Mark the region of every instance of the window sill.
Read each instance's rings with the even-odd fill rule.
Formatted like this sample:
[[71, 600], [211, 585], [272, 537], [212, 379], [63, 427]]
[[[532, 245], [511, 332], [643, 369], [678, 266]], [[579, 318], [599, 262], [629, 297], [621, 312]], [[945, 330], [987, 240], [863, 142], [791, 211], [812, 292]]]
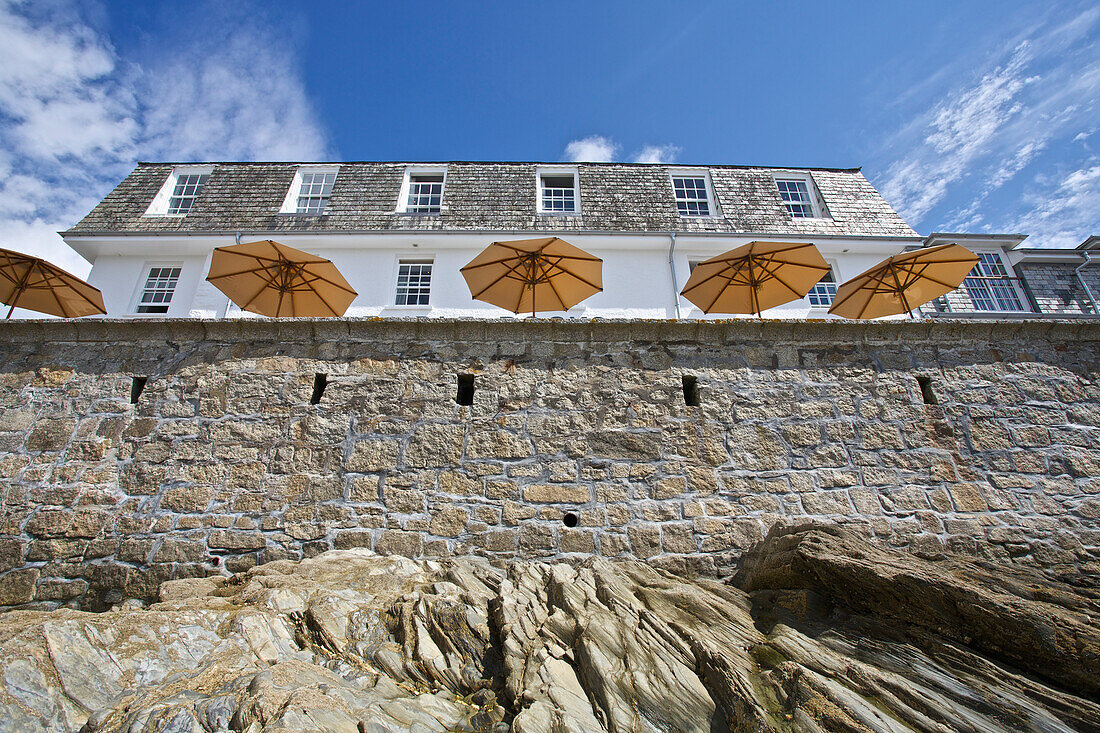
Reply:
[[184, 218], [187, 214], [183, 213], [183, 214], [154, 213], [153, 213], [147, 213], [143, 214], [143, 218]]
[[415, 311], [430, 311], [434, 307], [430, 304], [426, 305], [398, 305], [388, 305], [383, 308], [383, 310]]
[[319, 217], [328, 215], [328, 212], [315, 213], [299, 212], [294, 211], [294, 212], [281, 211], [276, 215], [280, 216], [293, 217]]
[[439, 217], [444, 212], [417, 212], [397, 211], [392, 213], [391, 215], [413, 217]]

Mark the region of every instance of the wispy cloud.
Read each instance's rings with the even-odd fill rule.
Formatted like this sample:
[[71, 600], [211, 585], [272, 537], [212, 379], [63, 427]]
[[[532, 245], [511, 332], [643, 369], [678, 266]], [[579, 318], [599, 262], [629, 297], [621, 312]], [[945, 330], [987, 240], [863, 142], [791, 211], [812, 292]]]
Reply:
[[679, 154], [681, 149], [677, 146], [673, 145], [647, 145], [640, 150], [633, 158], [634, 162], [643, 163], [671, 163], [675, 161]]
[[44, 5], [16, 0], [0, 1], [0, 246], [40, 255], [81, 275], [90, 266], [65, 246], [55, 232], [73, 225], [130, 169], [136, 159], [320, 159], [328, 152], [323, 132], [311, 108], [288, 48], [292, 44], [262, 22], [232, 22], [204, 23], [204, 33], [174, 44], [172, 53], [160, 48], [148, 63], [121, 57], [107, 36], [85, 17], [76, 3], [61, 2]]
[[564, 155], [565, 159], [572, 162], [609, 162], [614, 160], [619, 150], [620, 146], [608, 138], [597, 135], [594, 135], [572, 141], [567, 144]]
[[[1029, 190], [1036, 199], [1057, 180], [1049, 174], [1050, 169], [1089, 170], [1091, 154], [1080, 133], [1093, 127], [1100, 110], [1100, 44], [1095, 43], [1100, 21], [1100, 8], [1082, 4], [1072, 11], [1037, 18], [1031, 28], [983, 69], [963, 69], [951, 64], [933, 75], [943, 89], [923, 111], [914, 111], [909, 122], [887, 141], [884, 172], [873, 177], [881, 192], [911, 224], [951, 230], [979, 227], [1030, 232], [1035, 240], [1045, 240], [1062, 225], [1055, 225], [1053, 212], [1029, 220], [1021, 202]], [[991, 203], [995, 193], [1013, 181], [1012, 195], [1001, 194], [996, 207]], [[1072, 207], [1085, 200], [1067, 193], [1063, 201]], [[1079, 219], [1077, 212], [1065, 211], [1065, 222]]]
[[1031, 193], [1025, 199], [1026, 206], [1009, 224], [1014, 231], [1031, 232], [1035, 241], [1028, 239], [1028, 246], [1059, 247], [1074, 247], [1089, 236], [1100, 232], [1100, 163], [1089, 167], [1075, 170], [1041, 189], [1041, 193]]

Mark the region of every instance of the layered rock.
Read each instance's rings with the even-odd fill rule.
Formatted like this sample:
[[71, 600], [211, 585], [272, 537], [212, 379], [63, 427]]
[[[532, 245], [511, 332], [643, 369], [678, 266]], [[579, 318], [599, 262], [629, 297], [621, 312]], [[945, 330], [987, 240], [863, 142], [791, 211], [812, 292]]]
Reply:
[[680, 578], [640, 562], [591, 558], [577, 565], [518, 561], [499, 569], [476, 557], [422, 562], [360, 550], [333, 551], [299, 562], [278, 561], [228, 577], [172, 581], [160, 586], [160, 601], [147, 608], [131, 602], [100, 615], [72, 610], [16, 611], [0, 616], [0, 730], [173, 731], [616, 731], [932, 731], [1087, 730], [1100, 728], [1096, 690], [1100, 604], [1091, 592], [1024, 572], [960, 561], [931, 562], [875, 548], [835, 529], [776, 530], [748, 558], [738, 580], [746, 590], [712, 580]]

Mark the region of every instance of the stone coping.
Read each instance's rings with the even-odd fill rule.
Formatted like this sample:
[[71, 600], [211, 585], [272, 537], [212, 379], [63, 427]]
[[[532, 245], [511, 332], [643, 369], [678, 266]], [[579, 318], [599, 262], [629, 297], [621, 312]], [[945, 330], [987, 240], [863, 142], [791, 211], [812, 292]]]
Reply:
[[1022, 320], [955, 320], [883, 321], [734, 319], [713, 321], [630, 319], [589, 320], [416, 319], [355, 318], [327, 319], [111, 319], [0, 321], [0, 337], [10, 342], [46, 341], [59, 342], [173, 341], [319, 343], [437, 341], [481, 342], [636, 343], [699, 343], [712, 344], [756, 342], [842, 345], [847, 344], [903, 344], [907, 341], [968, 343], [1031, 340], [1068, 341], [1100, 341], [1100, 321], [1034, 319]]

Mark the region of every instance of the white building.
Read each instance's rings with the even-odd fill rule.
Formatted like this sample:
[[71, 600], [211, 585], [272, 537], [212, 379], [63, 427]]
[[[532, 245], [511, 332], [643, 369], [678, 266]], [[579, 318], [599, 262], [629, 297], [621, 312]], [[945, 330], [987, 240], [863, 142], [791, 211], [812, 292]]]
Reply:
[[[804, 299], [765, 312], [765, 317], [824, 318], [836, 286], [898, 251], [956, 240], [983, 256], [982, 273], [994, 279], [969, 282], [965, 296], [942, 302], [938, 310], [1024, 314], [1040, 309], [1012, 268], [1022, 258], [1005, 255], [1024, 238], [1018, 235], [934, 235], [923, 239], [903, 221], [857, 169], [808, 169], [648, 164], [434, 163], [142, 163], [62, 238], [93, 265], [88, 281], [102, 290], [109, 317], [248, 317], [205, 279], [214, 247], [269, 238], [332, 260], [359, 294], [347, 316], [505, 317], [513, 314], [473, 299], [458, 270], [492, 241], [555, 235], [604, 259], [604, 291], [566, 312], [539, 315], [585, 318], [702, 318], [702, 312], [678, 295], [694, 263], [754, 240], [814, 243], [834, 270]], [[1066, 262], [1082, 261], [1073, 251]]]

